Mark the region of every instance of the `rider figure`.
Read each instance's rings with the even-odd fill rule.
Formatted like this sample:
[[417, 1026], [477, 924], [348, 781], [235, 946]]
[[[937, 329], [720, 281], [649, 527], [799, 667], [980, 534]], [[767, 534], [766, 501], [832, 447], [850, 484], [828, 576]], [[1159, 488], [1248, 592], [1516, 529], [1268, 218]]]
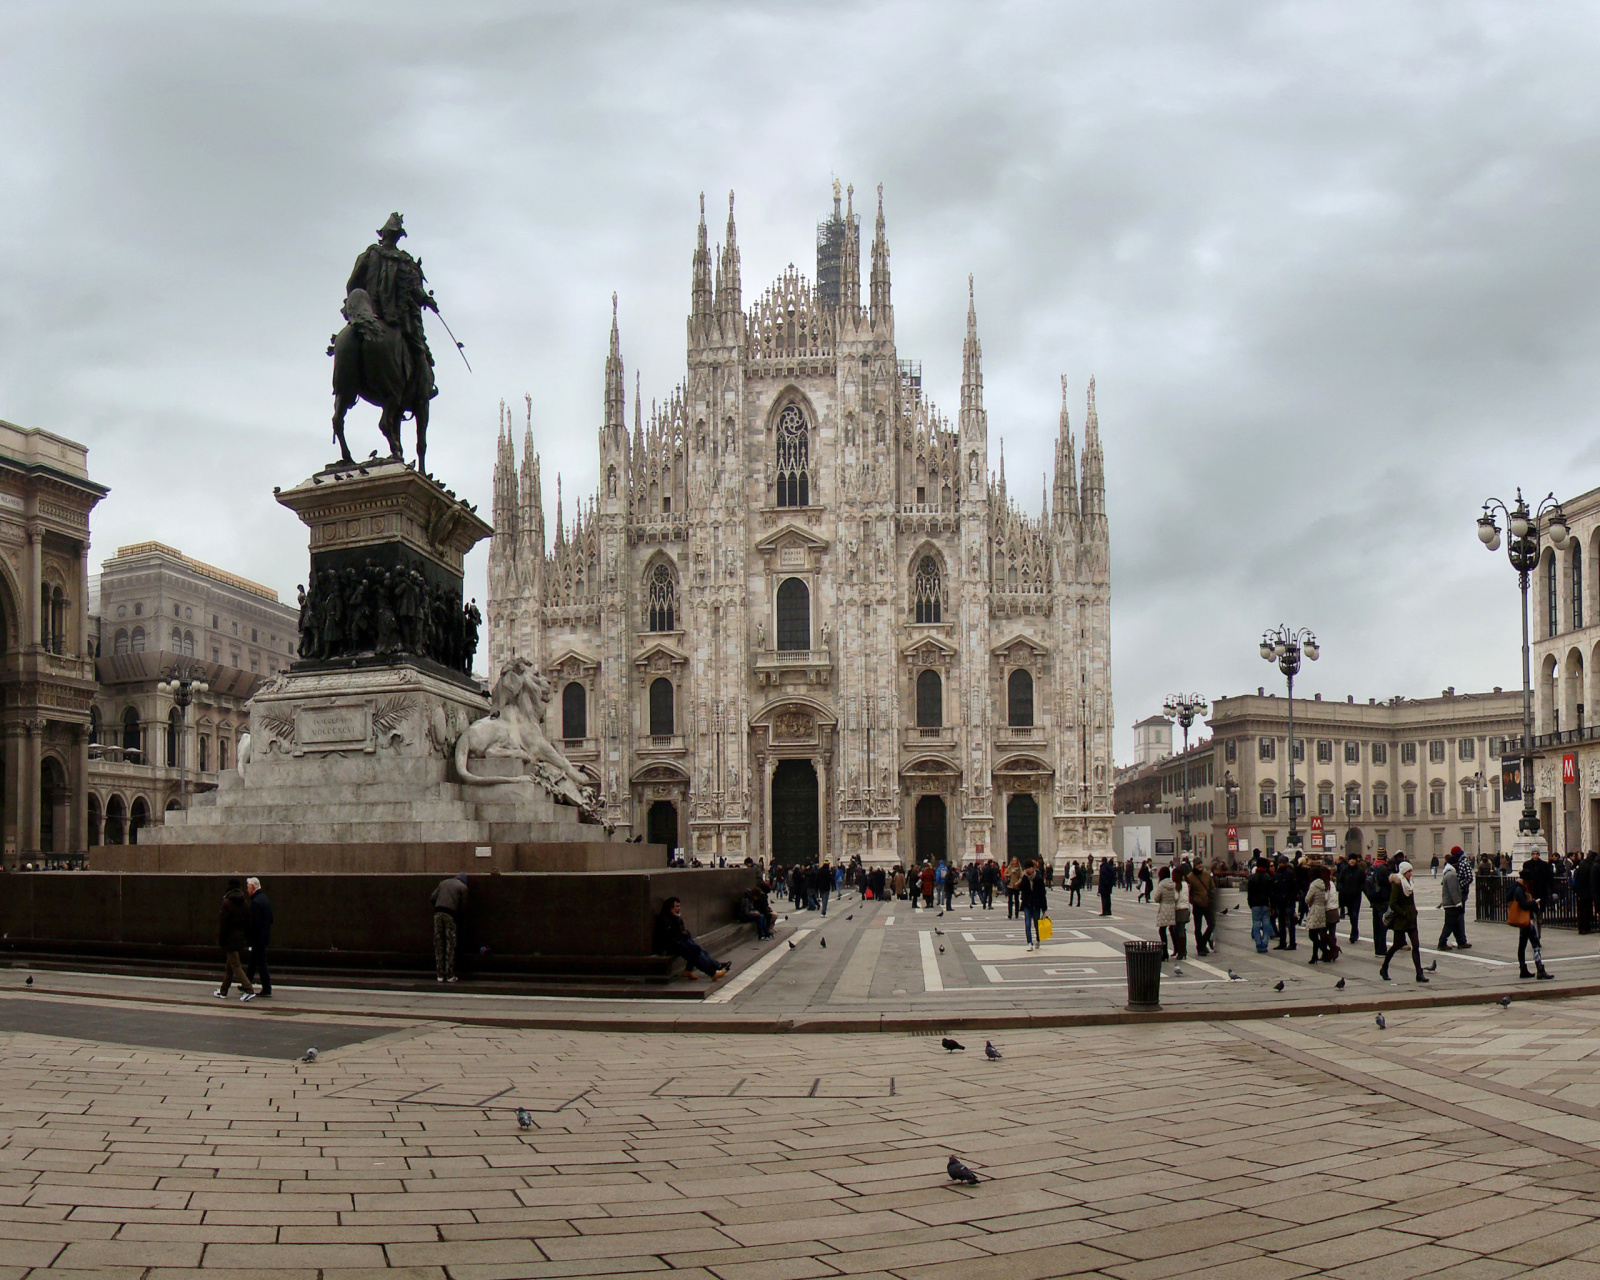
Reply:
[[400, 213], [392, 213], [378, 233], [379, 242], [368, 247], [357, 260], [347, 284], [347, 296], [356, 289], [365, 290], [380, 320], [398, 329], [403, 338], [406, 362], [406, 386], [412, 389], [418, 404], [438, 395], [433, 374], [433, 359], [426, 340], [421, 312], [423, 308], [439, 310], [428, 289], [419, 262], [398, 247], [398, 240], [406, 234]]

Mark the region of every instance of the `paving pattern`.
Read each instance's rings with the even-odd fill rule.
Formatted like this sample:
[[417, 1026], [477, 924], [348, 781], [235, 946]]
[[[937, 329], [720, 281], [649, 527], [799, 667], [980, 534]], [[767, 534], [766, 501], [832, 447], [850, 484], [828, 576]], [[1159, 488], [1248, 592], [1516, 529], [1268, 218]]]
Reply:
[[[1202, 1278], [1600, 1277], [1600, 999], [1394, 1011], [1381, 1032], [1370, 1015], [1015, 1031], [992, 1036], [1005, 1057], [986, 1061], [980, 1035], [952, 1055], [931, 1035], [646, 1035], [382, 1022], [365, 1038], [305, 1063], [122, 1046], [22, 1032], [0, 1032], [0, 1276], [263, 1276], [323, 1280], [381, 1274], [459, 1279], [658, 1274], [725, 1280], [825, 1276], [1027, 1280], [1031, 1277]], [[989, 1178], [974, 1189], [949, 1184], [942, 1167], [953, 1151]], [[316, 1024], [279, 1013], [286, 1035]]]

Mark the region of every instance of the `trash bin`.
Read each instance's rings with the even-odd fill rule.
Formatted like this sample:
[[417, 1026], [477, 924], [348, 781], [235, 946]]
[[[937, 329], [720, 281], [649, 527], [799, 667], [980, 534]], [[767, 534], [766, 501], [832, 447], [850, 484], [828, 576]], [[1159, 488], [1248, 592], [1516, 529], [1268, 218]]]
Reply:
[[1128, 996], [1127, 1008], [1132, 1011], [1159, 1009], [1162, 947], [1159, 942], [1141, 941], [1129, 941], [1124, 944], [1127, 976]]

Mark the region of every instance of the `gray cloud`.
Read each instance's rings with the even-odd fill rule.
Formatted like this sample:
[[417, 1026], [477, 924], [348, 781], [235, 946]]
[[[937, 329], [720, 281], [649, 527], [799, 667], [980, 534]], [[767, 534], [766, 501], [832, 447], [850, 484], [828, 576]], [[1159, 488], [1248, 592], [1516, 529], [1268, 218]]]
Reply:
[[[156, 537], [291, 592], [305, 565], [299, 524], [269, 496], [329, 457], [326, 346], [348, 267], [389, 209], [399, 208], [476, 372], [468, 374], [437, 335], [441, 385], [430, 460], [462, 493], [488, 507], [497, 401], [530, 395], [551, 505], [559, 469], [568, 498], [592, 490], [609, 293], [620, 293], [625, 361], [659, 397], [680, 378], [696, 200], [702, 189], [719, 232], [727, 189], [736, 188], [747, 301], [791, 260], [808, 270], [831, 176], [856, 182], [859, 208], [885, 183], [901, 353], [921, 360], [935, 399], [955, 410], [967, 272], [975, 273], [994, 453], [1003, 435], [1010, 490], [1035, 509], [1057, 422], [1057, 372], [1068, 374], [1076, 430], [1087, 376], [1096, 374], [1111, 491], [1117, 711], [1124, 727], [1182, 687], [1220, 695], [1268, 681], [1255, 637], [1280, 619], [1315, 627], [1325, 647], [1306, 689], [1365, 697], [1517, 682], [1517, 621], [1511, 572], [1477, 548], [1471, 522], [1485, 494], [1600, 484], [1595, 438], [1599, 157], [1596, 16], [1572, 5], [922, 4], [843, 5], [9, 5], [0, 28], [0, 416], [87, 441], [94, 475], [114, 488], [94, 522], [98, 550]], [[375, 413], [361, 409], [351, 445], [373, 448]]]

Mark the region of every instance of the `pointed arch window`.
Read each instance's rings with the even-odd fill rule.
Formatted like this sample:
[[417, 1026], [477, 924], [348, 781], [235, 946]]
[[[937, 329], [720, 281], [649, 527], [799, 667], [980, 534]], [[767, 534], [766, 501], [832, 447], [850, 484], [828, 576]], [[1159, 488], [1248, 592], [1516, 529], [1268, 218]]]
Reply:
[[1008, 722], [1011, 727], [1030, 728], [1034, 726], [1034, 682], [1031, 673], [1025, 669], [1019, 668], [1012, 671], [1008, 679]]
[[804, 418], [798, 406], [790, 405], [783, 410], [778, 423], [776, 449], [776, 505], [780, 507], [804, 507], [809, 505], [809, 432]]
[[918, 675], [916, 687], [916, 702], [917, 724], [919, 728], [938, 728], [942, 726], [942, 681], [939, 673], [931, 669], [925, 669]]
[[671, 681], [663, 676], [652, 681], [649, 692], [649, 715], [650, 733], [654, 736], [671, 736], [674, 732], [674, 689]]
[[658, 561], [653, 568], [647, 581], [647, 629], [652, 632], [670, 632], [675, 630], [676, 579], [668, 565]]
[[913, 582], [913, 605], [915, 621], [919, 624], [935, 624], [942, 622], [943, 589], [942, 578], [937, 560], [931, 555], [925, 555], [919, 563]]
[[779, 587], [776, 600], [776, 648], [780, 651], [809, 651], [811, 635], [808, 586], [800, 578], [788, 578]]
[[580, 740], [587, 737], [587, 692], [584, 685], [576, 681], [571, 681], [564, 687], [562, 711], [563, 719], [562, 737], [568, 740]]

